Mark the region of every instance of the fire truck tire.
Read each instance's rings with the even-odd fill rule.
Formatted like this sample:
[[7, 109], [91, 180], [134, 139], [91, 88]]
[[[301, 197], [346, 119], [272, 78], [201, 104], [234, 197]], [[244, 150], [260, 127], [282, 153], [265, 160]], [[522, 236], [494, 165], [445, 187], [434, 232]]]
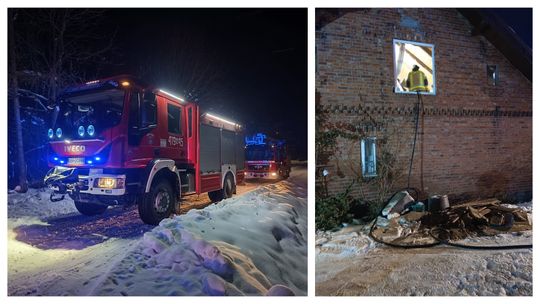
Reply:
[[210, 192], [208, 192], [209, 199], [213, 202], [218, 202], [224, 199], [231, 198], [235, 190], [235, 186], [233, 177], [229, 174], [227, 175], [226, 175], [222, 189]]
[[235, 185], [234, 180], [230, 173], [228, 173], [224, 181], [223, 192], [224, 199], [232, 197], [234, 193], [235, 189]]
[[78, 201], [74, 201], [76, 209], [82, 214], [87, 216], [91, 216], [98, 215], [103, 213], [107, 210], [108, 206], [107, 205], [91, 203], [85, 203]]
[[287, 179], [289, 176], [289, 172], [291, 171], [287, 170], [282, 170], [284, 171], [280, 171], [280, 178], [283, 179]]
[[170, 183], [164, 179], [159, 179], [154, 182], [151, 187], [149, 193], [145, 193], [142, 199], [138, 203], [138, 210], [140, 218], [144, 223], [152, 225], [158, 225], [160, 221], [170, 216], [174, 209], [176, 204], [175, 195]]
[[208, 195], [210, 199], [213, 203], [218, 202], [222, 200], [223, 200], [223, 190], [221, 189], [219, 190], [208, 192]]

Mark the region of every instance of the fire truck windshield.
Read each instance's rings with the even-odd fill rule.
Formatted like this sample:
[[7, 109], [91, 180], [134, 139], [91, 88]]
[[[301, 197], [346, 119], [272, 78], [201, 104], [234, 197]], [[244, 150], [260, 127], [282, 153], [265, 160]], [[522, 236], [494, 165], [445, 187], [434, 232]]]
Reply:
[[77, 133], [81, 126], [86, 130], [91, 124], [95, 130], [95, 134], [99, 134], [103, 130], [115, 126], [120, 122], [123, 112], [124, 94], [124, 90], [110, 89], [108, 90], [92, 91], [74, 96], [69, 96], [61, 100], [60, 106], [55, 128], [61, 128], [65, 138], [73, 138], [90, 136], [94, 135], [85, 132]]
[[250, 145], [246, 147], [246, 160], [248, 161], [269, 160], [274, 160], [274, 154], [273, 150], [270, 146], [266, 145]]

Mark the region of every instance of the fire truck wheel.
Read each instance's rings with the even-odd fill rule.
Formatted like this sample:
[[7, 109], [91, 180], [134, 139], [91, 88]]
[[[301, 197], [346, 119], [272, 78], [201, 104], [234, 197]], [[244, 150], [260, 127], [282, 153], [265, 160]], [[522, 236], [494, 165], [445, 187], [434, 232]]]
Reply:
[[213, 203], [221, 201], [223, 198], [223, 191], [221, 188], [220, 190], [208, 192], [208, 195], [210, 199]]
[[105, 212], [108, 207], [107, 205], [91, 203], [85, 203], [78, 201], [74, 201], [76, 209], [82, 214], [88, 216], [92, 216], [101, 214]]
[[235, 188], [234, 181], [231, 175], [229, 173], [225, 178], [224, 182], [223, 187], [222, 189], [210, 192], [208, 192], [208, 195], [211, 201], [215, 203], [228, 198], [232, 197]]
[[223, 195], [225, 199], [233, 196], [235, 186], [234, 184], [234, 180], [230, 174], [230, 172], [226, 177], [224, 182], [223, 191]]
[[163, 179], [159, 179], [152, 186], [149, 193], [146, 193], [143, 198], [139, 201], [138, 206], [139, 215], [143, 222], [152, 225], [158, 225], [161, 220], [170, 216], [174, 209], [175, 205], [175, 197], [174, 192], [169, 182]]

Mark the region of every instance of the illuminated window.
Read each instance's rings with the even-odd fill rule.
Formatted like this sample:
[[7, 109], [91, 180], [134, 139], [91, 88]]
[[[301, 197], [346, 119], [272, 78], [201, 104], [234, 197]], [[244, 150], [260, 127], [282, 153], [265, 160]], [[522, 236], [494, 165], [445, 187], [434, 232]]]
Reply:
[[361, 150], [362, 172], [362, 177], [373, 177], [377, 176], [376, 153], [376, 137], [369, 137], [361, 140]]
[[394, 57], [394, 93], [406, 93], [415, 94], [420, 91], [423, 94], [436, 95], [436, 83], [435, 70], [434, 53], [435, 45], [394, 39], [393, 43]]

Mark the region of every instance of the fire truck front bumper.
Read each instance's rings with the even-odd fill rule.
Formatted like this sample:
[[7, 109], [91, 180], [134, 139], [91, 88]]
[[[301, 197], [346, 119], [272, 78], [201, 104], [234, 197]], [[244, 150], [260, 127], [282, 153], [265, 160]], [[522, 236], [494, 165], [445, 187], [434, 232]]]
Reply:
[[245, 179], [279, 179], [279, 174], [276, 172], [263, 172], [249, 171], [245, 171]]
[[80, 175], [76, 174], [76, 170], [72, 168], [62, 167], [54, 167], [47, 175], [44, 181], [54, 192], [54, 193], [62, 195], [67, 194], [71, 195], [76, 194], [104, 195], [119, 196], [126, 194], [126, 174], [117, 175], [113, 174], [91, 173], [87, 175]]
[[81, 185], [79, 192], [82, 193], [98, 195], [112, 195], [117, 196], [126, 194], [125, 182], [126, 184], [126, 175], [99, 174], [92, 174], [94, 175], [83, 176], [79, 176], [79, 182]]

